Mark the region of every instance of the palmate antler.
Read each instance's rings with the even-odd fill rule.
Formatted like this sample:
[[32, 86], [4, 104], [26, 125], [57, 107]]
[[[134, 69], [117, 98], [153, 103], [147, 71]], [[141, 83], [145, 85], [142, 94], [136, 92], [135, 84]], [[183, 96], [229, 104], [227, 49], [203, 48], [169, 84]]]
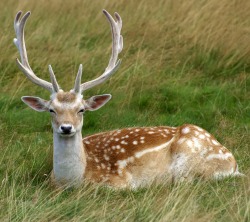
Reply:
[[[112, 37], [112, 54], [108, 66], [102, 75], [95, 79], [81, 84], [82, 68], [82, 63], [79, 67], [75, 82], [75, 86], [71, 91], [81, 94], [86, 90], [100, 84], [106, 80], [118, 69], [121, 62], [120, 60], [117, 61], [119, 53], [122, 51], [123, 45], [123, 39], [120, 33], [122, 26], [122, 22], [121, 18], [118, 13], [115, 13], [115, 17], [117, 21], [115, 21], [109, 13], [105, 10], [103, 10], [104, 15], [106, 16], [109, 22], [111, 27]], [[14, 43], [18, 49], [21, 57], [21, 63], [17, 58], [16, 60], [19, 68], [26, 76], [29, 79], [34, 83], [48, 90], [52, 93], [57, 93], [60, 88], [58, 84], [51, 66], [49, 64], [49, 71], [50, 75], [51, 83], [37, 77], [31, 68], [29, 64], [27, 54], [24, 37], [24, 28], [27, 20], [31, 13], [27, 12], [22, 18], [21, 16], [23, 12], [19, 11], [16, 16], [14, 22], [14, 27], [16, 34], [16, 38], [14, 39]]]
[[29, 12], [28, 12], [21, 18], [22, 11], [19, 11], [16, 16], [14, 22], [14, 27], [16, 34], [16, 38], [14, 38], [14, 43], [18, 49], [19, 52], [21, 57], [21, 63], [17, 58], [16, 61], [19, 68], [26, 76], [29, 79], [34, 83], [48, 90], [52, 93], [60, 91], [59, 90], [59, 86], [57, 82], [51, 66], [49, 66], [50, 77], [51, 79], [51, 83], [39, 78], [36, 75], [31, 68], [29, 64], [27, 54], [24, 37], [24, 28], [27, 20], [31, 13]]
[[83, 65], [80, 65], [76, 80], [74, 89], [73, 90], [77, 93], [82, 93], [86, 90], [91, 88], [103, 82], [107, 79], [118, 69], [121, 62], [121, 60], [117, 61], [119, 53], [122, 51], [123, 47], [123, 39], [121, 33], [122, 24], [122, 20], [119, 14], [115, 12], [115, 17], [117, 20], [117, 22], [113, 19], [111, 15], [105, 10], [103, 10], [104, 15], [106, 16], [109, 22], [111, 27], [112, 37], [112, 53], [108, 66], [102, 75], [95, 79], [81, 84], [82, 66]]

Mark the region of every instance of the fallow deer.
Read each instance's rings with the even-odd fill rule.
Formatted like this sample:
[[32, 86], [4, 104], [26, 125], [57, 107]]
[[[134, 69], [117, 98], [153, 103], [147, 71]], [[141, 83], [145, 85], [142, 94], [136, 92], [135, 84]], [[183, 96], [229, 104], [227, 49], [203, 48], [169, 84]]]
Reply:
[[220, 144], [213, 136], [203, 129], [197, 126], [188, 124], [178, 127], [159, 126], [155, 127], [139, 127], [122, 129], [96, 134], [83, 138], [81, 133], [83, 122], [83, 113], [88, 110], [93, 111], [99, 109], [111, 99], [111, 95], [107, 94], [94, 96], [87, 100], [83, 99], [83, 92], [105, 81], [118, 69], [120, 62], [118, 55], [123, 47], [123, 39], [121, 35], [122, 21], [118, 13], [114, 13], [116, 20], [106, 11], [102, 10], [110, 23], [112, 35], [112, 53], [107, 68], [101, 76], [91, 81], [81, 84], [82, 65], [80, 65], [75, 82], [74, 88], [68, 92], [64, 92], [58, 84], [51, 66], [49, 68], [51, 83], [41, 79], [32, 71], [28, 61], [24, 37], [24, 26], [31, 12], [27, 12], [22, 18], [22, 12], [18, 12], [14, 21], [16, 36], [14, 42], [17, 47], [21, 57], [21, 62], [17, 59], [17, 64], [20, 70], [34, 83], [50, 91], [51, 95], [49, 102], [38, 97], [24, 96], [22, 101], [35, 110], [40, 112], [45, 111], [50, 112], [52, 117], [53, 137], [53, 164], [52, 179], [57, 186], [71, 186], [80, 185], [84, 180], [94, 182], [101, 183], [118, 188], [122, 187], [135, 188], [148, 185], [154, 181], [163, 183], [169, 180], [179, 181], [184, 179], [191, 180], [197, 176], [208, 178], [219, 178], [231, 175], [240, 175], [235, 158], [230, 151]]

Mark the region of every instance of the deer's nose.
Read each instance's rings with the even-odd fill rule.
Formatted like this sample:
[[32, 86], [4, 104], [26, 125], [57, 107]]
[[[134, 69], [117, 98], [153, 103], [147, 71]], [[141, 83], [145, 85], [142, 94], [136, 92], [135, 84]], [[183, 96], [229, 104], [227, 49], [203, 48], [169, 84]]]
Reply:
[[68, 124], [64, 124], [60, 126], [61, 132], [62, 130], [62, 133], [66, 134], [70, 134], [72, 129], [72, 125]]

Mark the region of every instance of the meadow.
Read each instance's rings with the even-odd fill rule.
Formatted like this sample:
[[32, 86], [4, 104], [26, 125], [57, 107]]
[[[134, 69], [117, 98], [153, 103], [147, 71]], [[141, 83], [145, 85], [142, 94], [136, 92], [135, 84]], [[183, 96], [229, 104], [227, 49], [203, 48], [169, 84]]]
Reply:
[[[76, 0], [72, 1], [55, 0], [51, 1], [42, 0], [16, 1], [0, 1], [0, 113], [0, 221], [167, 221], [191, 221], [204, 222], [209, 221], [246, 222], [250, 220], [250, 77], [250, 1], [207, 0], [160, 0], [154, 3], [150, 0], [132, 1], [99, 1]], [[50, 186], [49, 177], [52, 167], [52, 132], [49, 113], [36, 113], [21, 102], [20, 97], [26, 95], [38, 96], [48, 100], [49, 93], [31, 83], [18, 69], [15, 63], [18, 53], [12, 41], [14, 37], [13, 20], [18, 10], [33, 12], [26, 25], [26, 42], [30, 65], [39, 77], [49, 80], [48, 65], [51, 64], [62, 88], [68, 90], [72, 88], [79, 64], [83, 64], [83, 82], [92, 79], [101, 74], [107, 65], [111, 49], [111, 37], [108, 23], [102, 13], [103, 7], [112, 14], [117, 11], [123, 19], [123, 27], [124, 49], [120, 56], [122, 64], [119, 70], [105, 83], [84, 93], [85, 98], [98, 94], [109, 93], [113, 95], [112, 100], [99, 111], [86, 113], [83, 130], [83, 135], [132, 126], [153, 126], [164, 125], [177, 126], [187, 123], [199, 125], [211, 133], [234, 154], [238, 162], [240, 171], [245, 174], [246, 178], [229, 178], [219, 181], [206, 181], [198, 180], [191, 183], [154, 185], [136, 190], [116, 190], [94, 184], [85, 184], [80, 188], [69, 191], [59, 191]]]

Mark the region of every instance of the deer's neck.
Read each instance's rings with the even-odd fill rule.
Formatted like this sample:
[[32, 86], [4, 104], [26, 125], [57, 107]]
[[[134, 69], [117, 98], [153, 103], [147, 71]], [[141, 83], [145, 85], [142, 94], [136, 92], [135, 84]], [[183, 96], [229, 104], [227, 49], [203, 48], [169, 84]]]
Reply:
[[81, 132], [77, 132], [74, 136], [70, 137], [63, 137], [54, 132], [53, 135], [54, 144], [53, 161], [53, 166], [54, 182], [58, 185], [80, 185], [83, 179], [84, 174], [86, 165], [86, 157], [83, 146], [82, 141], [82, 137]]

